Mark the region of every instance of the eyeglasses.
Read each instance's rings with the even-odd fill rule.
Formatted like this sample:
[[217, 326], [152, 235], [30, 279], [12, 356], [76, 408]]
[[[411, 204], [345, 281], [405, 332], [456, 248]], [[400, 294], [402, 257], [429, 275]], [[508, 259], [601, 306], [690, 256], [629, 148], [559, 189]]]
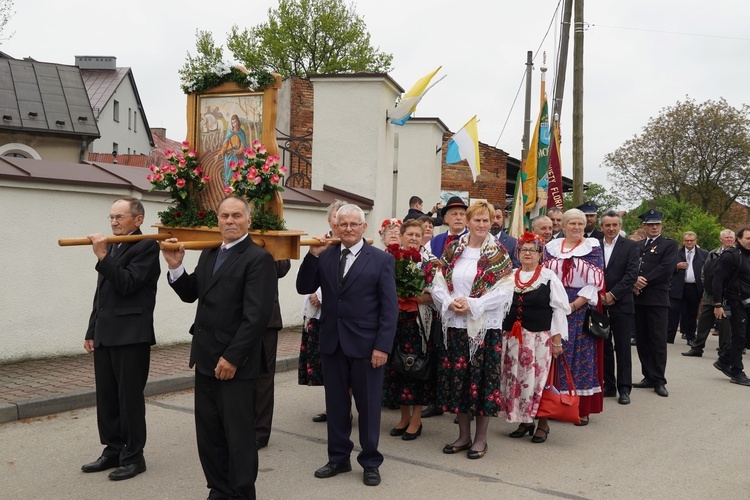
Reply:
[[109, 218], [110, 221], [115, 220], [119, 222], [126, 218], [131, 217], [133, 217], [132, 213], [131, 215], [110, 215]]
[[400, 231], [389, 231], [384, 233], [385, 236], [400, 236]]
[[533, 249], [523, 248], [519, 250], [519, 253], [526, 253], [530, 254], [534, 253], [538, 253], [538, 251], [537, 249]]
[[350, 228], [354, 230], [364, 224], [365, 223], [357, 222], [354, 222], [350, 223], [341, 223], [337, 224], [338, 227], [345, 230]]

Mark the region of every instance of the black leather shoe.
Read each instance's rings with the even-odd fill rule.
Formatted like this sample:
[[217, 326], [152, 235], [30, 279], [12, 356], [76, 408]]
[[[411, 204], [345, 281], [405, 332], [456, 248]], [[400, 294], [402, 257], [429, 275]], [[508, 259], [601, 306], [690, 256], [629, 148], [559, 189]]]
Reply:
[[365, 467], [363, 475], [363, 483], [368, 486], [376, 486], [380, 484], [381, 478], [379, 473], [379, 469], [376, 467]]
[[110, 457], [100, 456], [96, 461], [83, 465], [81, 468], [82, 471], [88, 473], [95, 472], [99, 472], [113, 468], [118, 467], [119, 465], [119, 457]]
[[327, 414], [325, 413], [320, 413], [315, 415], [312, 419], [312, 421], [317, 423], [326, 422], [327, 420]]
[[[544, 429], [538, 426], [535, 433], [532, 438], [530, 442], [537, 444], [545, 442], [547, 440], [550, 430], [550, 428]], [[536, 432], [540, 432], [543, 434], [540, 436], [536, 435]]]
[[630, 404], [630, 398], [628, 393], [621, 393], [618, 399], [618, 403], [622, 405], [626, 405]]
[[394, 427], [389, 433], [390, 436], [396, 437], [401, 436], [405, 433], [407, 428], [408, 428], [408, 424], [407, 427], [402, 428]]
[[617, 395], [617, 390], [615, 389], [605, 388], [603, 392], [603, 397], [616, 397]]
[[406, 441], [413, 440], [414, 440], [418, 437], [421, 436], [422, 430], [422, 425], [421, 423], [418, 429], [415, 433], [409, 433], [408, 431], [404, 431], [404, 432], [401, 438]]
[[315, 471], [314, 476], [318, 478], [328, 478], [333, 477], [340, 473], [350, 472], [352, 470], [351, 466], [351, 462], [347, 460], [346, 462], [338, 464], [337, 463], [329, 462], [324, 466]]
[[703, 352], [700, 350], [694, 347], [692, 347], [689, 351], [681, 353], [683, 356], [690, 357], [702, 357]]
[[471, 445], [472, 445], [472, 441], [470, 441], [464, 445], [456, 446], [452, 444], [446, 444], [442, 451], [445, 454], [453, 454], [470, 449]]
[[740, 372], [740, 373], [732, 377], [731, 377], [730, 381], [733, 383], [746, 386], [750, 386], [750, 378], [748, 378], [744, 372]]
[[141, 461], [136, 463], [121, 466], [117, 468], [108, 475], [109, 479], [114, 481], [121, 480], [129, 479], [134, 477], [137, 475], [146, 471], [146, 464], [144, 459], [141, 459]]
[[518, 428], [514, 431], [508, 434], [510, 438], [519, 438], [523, 437], [527, 434], [531, 436], [534, 434], [534, 427], [535, 429], [534, 423], [520, 423]]
[[426, 408], [422, 410], [421, 415], [422, 418], [429, 418], [433, 416], [439, 416], [443, 414], [443, 410], [434, 404], [429, 404]]
[[486, 453], [488, 448], [488, 444], [485, 444], [485, 446], [483, 450], [472, 450], [470, 449], [467, 453], [467, 458], [472, 459], [480, 459], [484, 457]]
[[668, 397], [668, 392], [665, 386], [663, 385], [656, 385], [654, 388], [654, 392], [658, 395], [662, 397]]
[[729, 366], [725, 365], [718, 360], [713, 363], [714, 367], [720, 371], [725, 375], [728, 377], [732, 378], [732, 374], [730, 372]]
[[586, 420], [584, 420], [581, 417], [579, 423], [573, 424], [576, 426], [580, 426], [580, 427], [589, 425], [590, 419], [587, 415]]
[[633, 383], [632, 386], [636, 388], [654, 388], [655, 384], [649, 380], [645, 378], [644, 378], [639, 382]]
[[256, 440], [257, 448], [259, 450], [268, 446], [268, 440]]

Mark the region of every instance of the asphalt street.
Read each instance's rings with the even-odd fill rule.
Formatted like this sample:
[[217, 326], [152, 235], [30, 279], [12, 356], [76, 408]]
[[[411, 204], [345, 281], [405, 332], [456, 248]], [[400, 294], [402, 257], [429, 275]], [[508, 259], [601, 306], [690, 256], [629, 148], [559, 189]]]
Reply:
[[[712, 366], [715, 350], [702, 358], [684, 358], [678, 354], [686, 348], [682, 345], [670, 345], [667, 371], [669, 398], [661, 398], [649, 389], [633, 389], [631, 406], [619, 406], [614, 399], [606, 399], [604, 413], [593, 416], [587, 428], [553, 422], [548, 442], [533, 445], [528, 438], [512, 439], [506, 435], [516, 427], [498, 418], [491, 422], [488, 454], [481, 460], [468, 460], [464, 454], [442, 455], [442, 446], [458, 437], [452, 415], [425, 419], [422, 437], [410, 442], [388, 436], [388, 430], [398, 421], [397, 411], [384, 410], [381, 428], [381, 450], [386, 458], [381, 470], [383, 481], [379, 488], [362, 485], [362, 471], [353, 457], [353, 471], [330, 479], [314, 479], [313, 471], [326, 463], [326, 425], [311, 422], [312, 415], [323, 409], [323, 389], [297, 386], [295, 370], [278, 374], [274, 430], [268, 447], [260, 451], [260, 469], [257, 486], [259, 499], [400, 498], [474, 498], [490, 495], [494, 498], [749, 498], [748, 458], [750, 453], [750, 388], [733, 384]], [[105, 473], [84, 474], [79, 466], [97, 458], [101, 451], [93, 407], [0, 425], [0, 499], [202, 499], [208, 496], [195, 445], [192, 391], [149, 397], [147, 407], [149, 434], [146, 450], [147, 472], [127, 481], [111, 482]], [[635, 358], [634, 379], [640, 371]]]

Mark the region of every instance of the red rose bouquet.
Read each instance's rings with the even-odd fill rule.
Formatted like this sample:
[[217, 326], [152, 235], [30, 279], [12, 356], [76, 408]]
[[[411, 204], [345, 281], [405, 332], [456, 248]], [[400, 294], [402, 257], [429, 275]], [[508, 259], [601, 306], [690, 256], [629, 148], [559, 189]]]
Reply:
[[395, 270], [397, 294], [399, 301], [399, 308], [404, 311], [416, 311], [419, 300], [426, 285], [424, 273], [421, 267], [421, 256], [418, 249], [402, 248], [398, 245], [394, 244], [387, 247], [387, 252], [394, 256], [395, 262]]

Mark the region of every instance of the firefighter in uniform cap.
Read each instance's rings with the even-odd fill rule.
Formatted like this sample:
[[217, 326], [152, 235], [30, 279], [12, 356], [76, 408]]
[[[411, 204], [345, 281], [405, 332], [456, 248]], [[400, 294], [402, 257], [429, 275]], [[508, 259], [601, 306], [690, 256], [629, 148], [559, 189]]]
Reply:
[[596, 224], [598, 208], [596, 204], [592, 202], [587, 202], [577, 207], [577, 208], [583, 212], [586, 217], [586, 225], [584, 229], [584, 238], [593, 238], [600, 240], [605, 236], [600, 230], [596, 229]]
[[635, 388], [653, 388], [657, 395], [667, 397], [665, 372], [667, 357], [667, 338], [670, 281], [678, 259], [678, 246], [676, 241], [661, 235], [662, 225], [662, 213], [652, 209], [639, 216], [642, 221], [642, 227], [646, 233], [646, 239], [639, 243], [640, 254], [639, 275], [634, 287], [635, 301], [635, 323], [637, 352], [641, 363], [643, 378], [640, 382], [632, 383]]

